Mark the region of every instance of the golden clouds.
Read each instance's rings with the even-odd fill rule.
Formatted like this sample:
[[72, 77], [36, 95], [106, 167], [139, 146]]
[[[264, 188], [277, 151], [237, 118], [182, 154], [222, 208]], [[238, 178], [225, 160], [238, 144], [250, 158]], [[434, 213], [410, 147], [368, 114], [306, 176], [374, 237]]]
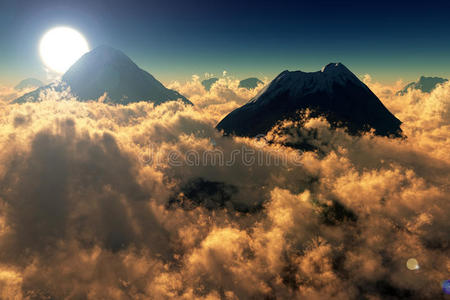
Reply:
[[[178, 101], [155, 106], [147, 103], [111, 106], [95, 102], [81, 103], [53, 91], [43, 96], [45, 101], [20, 105], [2, 104], [0, 110], [0, 227], [0, 296], [5, 299], [79, 298], [90, 299], [248, 299], [253, 298], [298, 299], [377, 299], [409, 297], [415, 299], [437, 299], [441, 294], [439, 283], [449, 275], [449, 170], [449, 121], [450, 85], [444, 85], [430, 94], [412, 93], [402, 96], [389, 95], [381, 100], [404, 121], [403, 128], [408, 138], [404, 140], [393, 140], [368, 134], [357, 137], [347, 135], [343, 129], [331, 130], [324, 119], [308, 119], [302, 128], [292, 128], [293, 123], [286, 122], [268, 134], [268, 143], [245, 138], [222, 137], [213, 127], [222, 116], [257, 92], [237, 89], [233, 81], [219, 82], [207, 94], [195, 79], [185, 86], [178, 86], [197, 106], [187, 106]], [[296, 157], [285, 164], [245, 164], [237, 160], [231, 165], [214, 166], [207, 164], [174, 166], [167, 158], [175, 153], [182, 157], [189, 151], [199, 153], [217, 150], [229, 158], [233, 151], [244, 148], [259, 153]], [[308, 143], [313, 151], [301, 152], [279, 144]], [[411, 256], [419, 261], [420, 269], [413, 272], [405, 266]], [[183, 200], [194, 202], [188, 208], [175, 201], [181, 195]], [[207, 203], [222, 202], [211, 208]], [[162, 158], [156, 163], [151, 159]]]

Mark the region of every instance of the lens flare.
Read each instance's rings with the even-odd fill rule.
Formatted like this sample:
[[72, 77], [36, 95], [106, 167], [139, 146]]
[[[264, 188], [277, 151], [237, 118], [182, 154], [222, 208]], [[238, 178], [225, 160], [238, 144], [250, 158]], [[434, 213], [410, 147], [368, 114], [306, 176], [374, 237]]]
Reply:
[[450, 295], [450, 280], [444, 280], [442, 283], [442, 288], [444, 292], [445, 293], [449, 295]]
[[417, 270], [419, 269], [419, 265], [418, 261], [414, 258], [410, 258], [409, 260], [408, 258], [406, 265], [409, 270]]

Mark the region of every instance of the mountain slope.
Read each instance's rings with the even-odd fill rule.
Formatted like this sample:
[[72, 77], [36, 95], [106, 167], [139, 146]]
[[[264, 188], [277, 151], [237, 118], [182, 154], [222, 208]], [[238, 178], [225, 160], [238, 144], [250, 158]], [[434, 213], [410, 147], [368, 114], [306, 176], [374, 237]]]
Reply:
[[251, 77], [253, 78], [248, 78], [240, 81], [239, 86], [240, 88], [253, 89], [257, 87], [259, 83], [260, 84], [263, 84], [263, 82], [257, 78]]
[[294, 119], [298, 117], [298, 111], [306, 109], [313, 110], [313, 115], [324, 115], [333, 126], [340, 127], [346, 127], [350, 133], [354, 134], [374, 128], [377, 135], [387, 136], [392, 135], [401, 136], [400, 122], [394, 115], [390, 113], [372, 91], [341, 63], [331, 63], [324, 67], [321, 71], [308, 73], [300, 71], [289, 72], [285, 71], [280, 74], [254, 98], [246, 104], [230, 113], [217, 125], [217, 129], [222, 130], [227, 134], [234, 134], [240, 136], [254, 136], [267, 133], [276, 123], [285, 119]]
[[[70, 86], [72, 94], [77, 97], [79, 101], [96, 100], [107, 92], [106, 102], [118, 104], [125, 104], [133, 102], [144, 101], [152, 102], [158, 104], [168, 101], [180, 99], [186, 103], [193, 104], [178, 92], [166, 88], [149, 73], [141, 69], [128, 57], [123, 52], [107, 46], [100, 46], [81, 57], [62, 77], [62, 83], [55, 87], [56, 90], [61, 90], [64, 85]], [[36, 101], [41, 91], [50, 87], [46, 86], [15, 100], [17, 102]]]
[[442, 84], [448, 81], [447, 79], [438, 77], [429, 77], [421, 76], [417, 82], [412, 82], [406, 85], [401, 91], [397, 92], [397, 95], [403, 95], [407, 93], [409, 89], [418, 90], [428, 93], [435, 89], [438, 84]]

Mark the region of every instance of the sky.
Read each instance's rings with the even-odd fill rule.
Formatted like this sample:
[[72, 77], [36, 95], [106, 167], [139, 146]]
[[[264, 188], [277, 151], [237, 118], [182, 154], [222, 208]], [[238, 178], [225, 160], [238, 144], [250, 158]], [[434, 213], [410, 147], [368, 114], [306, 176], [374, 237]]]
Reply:
[[46, 31], [57, 26], [69, 26], [81, 32], [87, 39], [91, 48], [106, 44], [123, 51], [141, 67], [166, 84], [174, 80], [187, 80], [194, 74], [212, 73], [220, 76], [225, 69], [229, 74], [238, 78], [253, 76], [271, 79], [285, 69], [292, 70], [315, 71], [330, 62], [342, 62], [357, 75], [369, 74], [379, 82], [412, 81], [422, 75], [450, 77], [450, 39], [446, 38], [450, 28], [448, 13], [449, 4], [426, 1], [414, 5], [410, 2], [322, 1], [207, 1], [203, 0], [185, 1], [84, 1], [51, 0], [33, 1], [8, 1], [0, 0], [0, 83], [14, 83], [28, 77], [46, 78], [43, 64], [38, 53], [39, 40]]

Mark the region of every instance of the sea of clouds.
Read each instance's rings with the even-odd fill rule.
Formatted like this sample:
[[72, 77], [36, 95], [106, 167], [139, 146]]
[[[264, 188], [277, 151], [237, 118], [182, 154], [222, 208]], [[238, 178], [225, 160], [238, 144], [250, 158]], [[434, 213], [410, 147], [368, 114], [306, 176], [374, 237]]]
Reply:
[[[350, 136], [342, 129], [332, 130], [326, 120], [305, 118], [301, 128], [290, 122], [281, 123], [263, 139], [224, 137], [213, 128], [227, 113], [245, 103], [259, 91], [238, 88], [238, 81], [222, 77], [207, 93], [196, 76], [187, 84], [173, 83], [169, 85], [193, 101], [194, 107], [171, 101], [156, 107], [146, 102], [114, 106], [96, 102], [78, 103], [67, 93], [47, 92], [38, 103], [10, 104], [16, 93], [8, 87], [0, 88], [0, 277], [0, 299], [400, 299], [444, 299], [441, 283], [450, 277], [450, 82], [429, 94], [413, 91], [403, 96], [395, 96], [398, 86], [383, 86], [366, 75], [365, 82], [401, 121], [406, 139], [392, 139], [370, 135]], [[416, 258], [420, 268], [411, 271], [405, 266], [409, 258]], [[311, 144], [311, 151], [299, 151], [287, 145]], [[187, 163], [191, 154], [201, 159], [198, 163]], [[256, 159], [248, 161], [241, 156], [244, 150]], [[204, 153], [214, 153], [206, 162]], [[227, 162], [220, 163], [220, 154]]]

